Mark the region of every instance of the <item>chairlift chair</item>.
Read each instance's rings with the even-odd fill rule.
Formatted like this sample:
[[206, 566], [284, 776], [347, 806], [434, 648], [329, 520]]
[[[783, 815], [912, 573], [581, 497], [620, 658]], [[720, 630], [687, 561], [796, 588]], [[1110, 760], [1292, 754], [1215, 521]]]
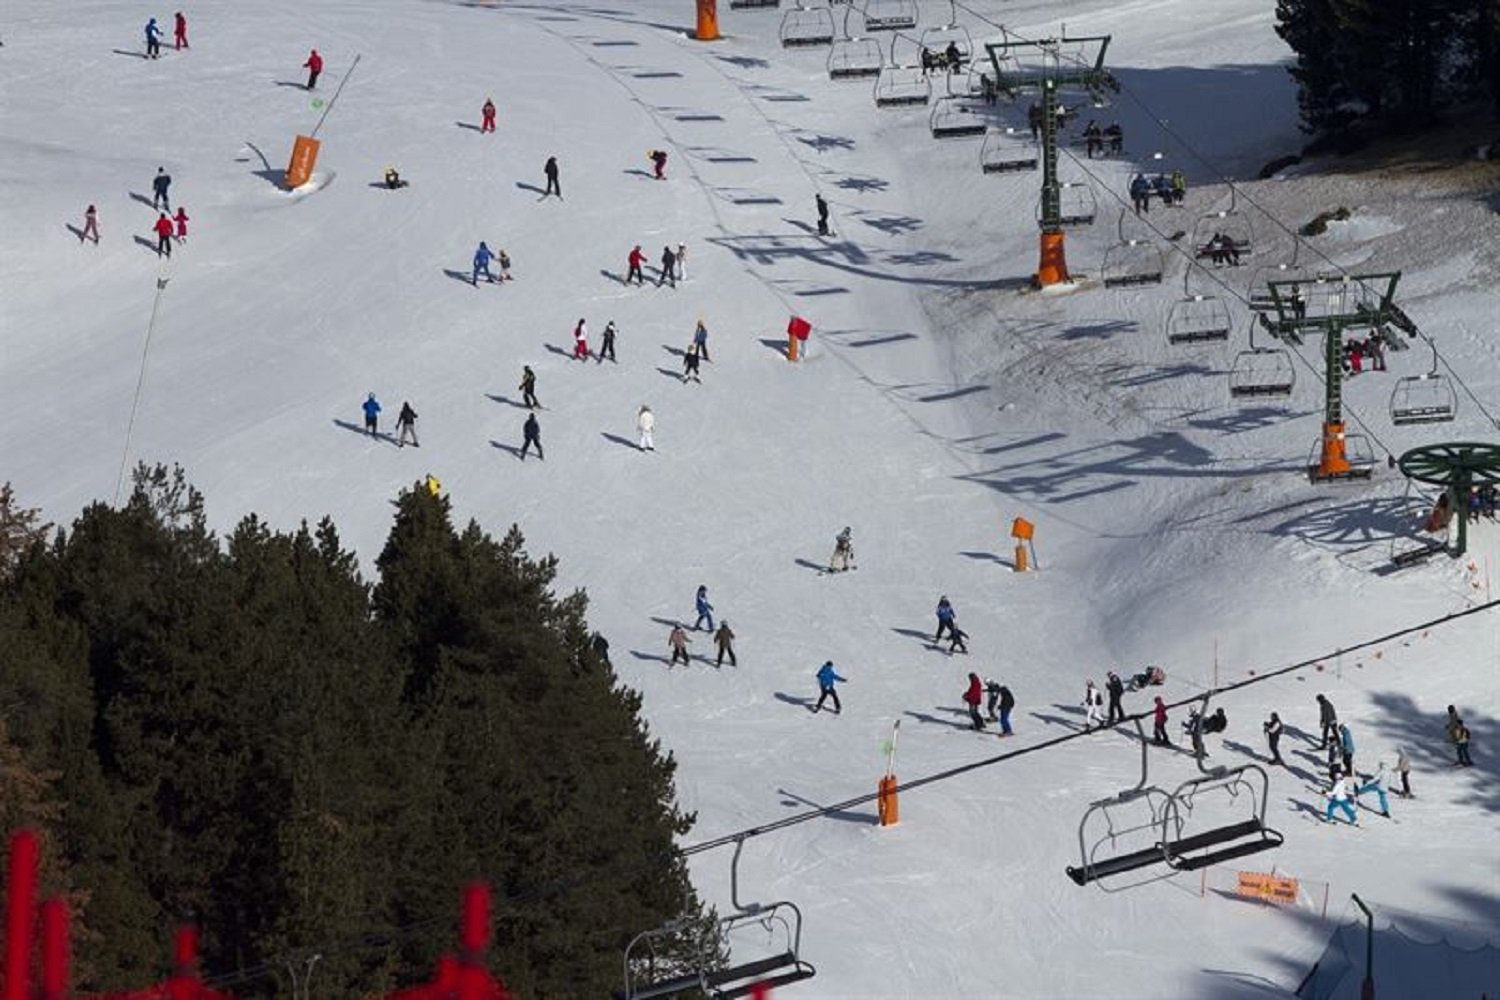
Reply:
[[958, 50], [961, 64], [968, 65], [973, 61], [973, 45], [972, 38], [968, 30], [957, 22], [956, 2], [950, 0], [950, 17], [947, 23], [927, 28], [922, 31], [920, 38], [921, 47], [926, 50], [935, 54], [945, 53], [951, 44]]
[[1183, 345], [1226, 341], [1230, 333], [1231, 318], [1228, 306], [1223, 298], [1217, 295], [1193, 294], [1188, 291], [1188, 277], [1192, 270], [1191, 266], [1184, 274], [1184, 296], [1171, 306], [1166, 323], [1167, 343], [1174, 345]]
[[1005, 127], [988, 131], [981, 147], [980, 160], [983, 174], [1012, 173], [1037, 169], [1040, 161], [1039, 144], [1031, 138], [1029, 130], [1024, 128]]
[[1314, 483], [1341, 482], [1370, 479], [1375, 466], [1375, 456], [1367, 436], [1361, 433], [1344, 432], [1343, 437], [1344, 456], [1347, 466], [1345, 470], [1332, 474], [1323, 472], [1321, 459], [1323, 444], [1321, 440], [1314, 442], [1310, 451], [1307, 466], [1309, 481]]
[[1101, 269], [1104, 286], [1108, 288], [1132, 287], [1147, 284], [1156, 284], [1162, 281], [1165, 265], [1164, 256], [1160, 248], [1150, 241], [1124, 237], [1125, 210], [1121, 209], [1118, 241], [1106, 249]]
[[[1180, 785], [1169, 798], [1166, 824], [1176, 835], [1162, 842], [1166, 865], [1175, 872], [1196, 870], [1277, 847], [1285, 841], [1282, 834], [1265, 824], [1270, 781], [1265, 770], [1257, 764], [1244, 764], [1234, 767], [1211, 770]], [[1192, 815], [1200, 806], [1199, 799], [1212, 800], [1220, 794], [1225, 792], [1236, 804], [1241, 795], [1247, 796], [1248, 814], [1246, 818], [1227, 823], [1215, 822], [1206, 829], [1196, 830]]]
[[844, 36], [834, 41], [827, 60], [828, 77], [834, 81], [875, 77], [879, 75], [884, 64], [883, 48], [876, 39], [861, 37], [848, 37], [847, 32], [847, 16]]
[[1228, 241], [1229, 246], [1238, 257], [1249, 256], [1254, 250], [1253, 229], [1249, 219], [1235, 209], [1236, 199], [1234, 185], [1230, 185], [1231, 200], [1229, 209], [1214, 212], [1200, 218], [1195, 227], [1193, 235], [1194, 256], [1198, 259], [1210, 257], [1215, 250], [1210, 244], [1216, 235]]
[[1255, 327], [1260, 324], [1261, 318], [1257, 316], [1251, 319], [1248, 348], [1237, 353], [1232, 363], [1229, 375], [1229, 388], [1231, 399], [1240, 402], [1252, 402], [1288, 398], [1292, 393], [1297, 378], [1290, 352], [1284, 348], [1269, 348], [1257, 346], [1255, 339]]
[[[1174, 875], [1165, 865], [1164, 841], [1175, 838], [1181, 829], [1172, 825], [1169, 793], [1148, 783], [1147, 762], [1149, 747], [1140, 719], [1134, 721], [1141, 750], [1141, 774], [1136, 786], [1090, 804], [1079, 824], [1079, 865], [1066, 867], [1066, 873], [1079, 887], [1093, 882], [1105, 891], [1117, 891]], [[1155, 873], [1121, 881], [1119, 876], [1161, 865]]]
[[1451, 422], [1457, 415], [1458, 400], [1456, 391], [1448, 378], [1438, 372], [1438, 357], [1435, 343], [1424, 335], [1432, 349], [1432, 367], [1428, 372], [1418, 375], [1400, 377], [1396, 381], [1390, 401], [1390, 415], [1392, 423], [1397, 426]]
[[903, 64], [897, 57], [897, 43], [903, 36], [898, 33], [892, 36], [890, 58], [881, 68], [874, 83], [874, 101], [877, 108], [895, 108], [927, 105], [931, 97], [931, 81], [920, 65]]
[[917, 23], [918, 15], [916, 0], [866, 0], [862, 10], [866, 31], [893, 31], [914, 29]]
[[935, 102], [929, 116], [929, 130], [934, 139], [943, 139], [971, 137], [985, 134], [988, 126], [973, 102], [966, 98], [948, 97]]
[[780, 0], [730, 0], [728, 5], [731, 10], [754, 9], [775, 9], [779, 8]]
[[[1065, 229], [1092, 225], [1096, 218], [1097, 204], [1092, 188], [1087, 182], [1081, 181], [1059, 182], [1059, 224]], [[1039, 226], [1044, 225], [1042, 199], [1039, 199], [1036, 211], [1036, 216]]]
[[783, 48], [807, 48], [831, 45], [834, 39], [834, 26], [831, 9], [827, 7], [807, 8], [800, 5], [784, 13], [780, 29], [780, 41]]

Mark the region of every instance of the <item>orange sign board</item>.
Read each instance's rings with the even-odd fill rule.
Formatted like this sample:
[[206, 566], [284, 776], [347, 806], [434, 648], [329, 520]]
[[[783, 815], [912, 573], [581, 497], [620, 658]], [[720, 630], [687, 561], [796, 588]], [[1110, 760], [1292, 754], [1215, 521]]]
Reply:
[[1028, 541], [1033, 538], [1034, 530], [1033, 524], [1024, 518], [1018, 517], [1013, 520], [1011, 532], [1012, 537], [1021, 540]]
[[1299, 884], [1297, 879], [1262, 873], [1241, 871], [1237, 873], [1237, 893], [1241, 896], [1259, 899], [1270, 902], [1284, 904], [1294, 904], [1298, 898]]

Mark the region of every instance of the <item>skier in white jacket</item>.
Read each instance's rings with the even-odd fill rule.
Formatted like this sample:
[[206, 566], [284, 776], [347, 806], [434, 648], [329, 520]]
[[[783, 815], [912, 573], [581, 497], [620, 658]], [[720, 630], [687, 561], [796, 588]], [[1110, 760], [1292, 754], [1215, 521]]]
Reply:
[[1084, 704], [1086, 711], [1086, 730], [1102, 724], [1103, 697], [1091, 679], [1087, 681]]
[[1335, 778], [1328, 793], [1328, 803], [1324, 818], [1326, 822], [1333, 822], [1333, 815], [1336, 808], [1342, 810], [1351, 825], [1357, 825], [1357, 816], [1349, 786], [1349, 779], [1343, 776]]
[[639, 442], [640, 449], [654, 451], [653, 433], [655, 422], [654, 414], [648, 406], [642, 405], [639, 410], [637, 424], [640, 435]]

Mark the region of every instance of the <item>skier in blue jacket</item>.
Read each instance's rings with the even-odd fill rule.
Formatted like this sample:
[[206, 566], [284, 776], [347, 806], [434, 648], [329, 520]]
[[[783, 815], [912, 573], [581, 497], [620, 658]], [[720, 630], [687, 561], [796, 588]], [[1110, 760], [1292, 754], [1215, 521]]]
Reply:
[[1355, 744], [1347, 724], [1341, 724], [1339, 728], [1340, 748], [1342, 756], [1344, 773], [1352, 777], [1354, 776], [1353, 764], [1355, 749]]
[[840, 701], [835, 689], [835, 682], [842, 682], [847, 683], [847, 679], [837, 673], [831, 660], [824, 663], [817, 672], [816, 676], [820, 687], [820, 696], [812, 710], [813, 714], [820, 711], [826, 699], [832, 697], [834, 714], [840, 714], [841, 710]]
[[148, 20], [144, 30], [148, 58], [157, 59], [160, 53], [161, 31], [154, 16]]
[[362, 406], [364, 414], [364, 424], [367, 431], [372, 437], [378, 435], [378, 416], [382, 409], [377, 400], [374, 392], [370, 392]]
[[485, 275], [487, 282], [494, 283], [495, 279], [489, 268], [490, 261], [495, 257], [485, 241], [481, 241], [474, 255], [473, 264], [473, 274], [470, 283], [477, 287], [477, 279], [481, 272]]
[[697, 616], [694, 627], [695, 631], [699, 630], [706, 619], [708, 631], [713, 632], [715, 627], [712, 614], [713, 608], [708, 599], [706, 585], [700, 585], [696, 592], [695, 605]]
[[945, 632], [951, 633], [954, 631], [955, 611], [945, 594], [940, 598], [936, 610], [936, 615], [938, 623], [933, 642], [940, 640]]

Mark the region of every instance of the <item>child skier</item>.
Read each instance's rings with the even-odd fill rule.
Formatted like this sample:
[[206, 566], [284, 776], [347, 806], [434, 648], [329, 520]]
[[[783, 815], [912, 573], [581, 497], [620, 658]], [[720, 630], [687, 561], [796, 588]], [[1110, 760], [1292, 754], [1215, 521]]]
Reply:
[[590, 354], [587, 341], [587, 329], [585, 319], [581, 317], [573, 332], [575, 344], [572, 357], [576, 360], [586, 361]]
[[677, 270], [676, 275], [678, 280], [685, 281], [686, 277], [686, 261], [687, 249], [684, 243], [678, 242], [675, 253]]
[[378, 417], [382, 407], [377, 400], [374, 391], [368, 393], [366, 401], [362, 405], [364, 417], [364, 425], [367, 432], [373, 437], [378, 435]]
[[937, 626], [933, 641], [935, 643], [941, 639], [945, 631], [950, 633], [954, 626], [955, 612], [947, 597], [942, 595], [936, 608]]
[[189, 48], [187, 36], [187, 22], [185, 16], [179, 11], [174, 14], [174, 48], [178, 50]]
[[1324, 818], [1324, 822], [1333, 822], [1333, 815], [1336, 808], [1341, 810], [1345, 815], [1350, 825], [1358, 825], [1356, 812], [1349, 789], [1348, 779], [1342, 776], [1334, 778], [1327, 796], [1328, 803]]
[[706, 619], [708, 632], [714, 631], [714, 626], [712, 614], [713, 607], [709, 601], [706, 585], [700, 585], [695, 596], [695, 609], [697, 613], [697, 618], [693, 627], [693, 631], [699, 631]]
[[1355, 789], [1355, 797], [1369, 791], [1373, 791], [1377, 794], [1382, 817], [1390, 818], [1387, 793], [1387, 766], [1384, 760], [1379, 760], [1377, 764], [1376, 772], [1369, 780]]
[[539, 424], [535, 412], [530, 412], [523, 426], [523, 445], [519, 458], [524, 461], [530, 449], [534, 444], [539, 459], [544, 460], [544, 455], [540, 438]]
[[949, 634], [950, 642], [949, 654], [951, 655], [959, 651], [968, 654], [968, 650], [966, 642], [968, 636], [966, 632], [954, 625], [951, 629]]
[[697, 344], [690, 343], [683, 355], [683, 368], [682, 379], [684, 383], [691, 381], [701, 384], [701, 378], [699, 372], [699, 358]]
[[670, 281], [671, 287], [675, 289], [676, 283], [675, 273], [676, 257], [670, 246], [664, 246], [661, 259], [661, 264], [657, 287]]
[[642, 268], [644, 261], [644, 255], [639, 244], [636, 244], [628, 256], [628, 271], [624, 283], [629, 284], [633, 278], [638, 286], [643, 284], [643, 273]]
[[669, 637], [669, 646], [672, 652], [669, 668], [674, 665], [680, 660], [685, 665], [690, 665], [689, 656], [686, 648], [690, 641], [680, 623], [674, 626]]
[[409, 436], [413, 447], [420, 447], [415, 430], [415, 424], [417, 417], [415, 410], [410, 405], [408, 401], [404, 401], [397, 418], [398, 440], [398, 447], [403, 447]]
[[975, 731], [983, 731], [985, 727], [984, 722], [980, 715], [979, 708], [983, 695], [983, 685], [977, 674], [971, 672], [968, 676], [968, 685], [963, 695], [963, 700], [967, 706], [972, 726]]
[[839, 682], [847, 683], [848, 681], [837, 673], [830, 659], [821, 666], [816, 675], [820, 690], [820, 695], [816, 704], [811, 710], [816, 715], [822, 708], [825, 700], [831, 698], [833, 702], [833, 714], [841, 714], [841, 705], [834, 683]]
[[643, 405], [639, 408], [637, 423], [639, 434], [639, 448], [643, 451], [654, 451], [653, 433], [655, 421], [654, 415], [648, 406]]
[[596, 357], [596, 363], [601, 363], [606, 357], [613, 362], [617, 363], [615, 355], [615, 343], [617, 332], [614, 320], [609, 320], [602, 334], [602, 343], [601, 350]]
[[483, 105], [481, 110], [482, 116], [482, 121], [480, 129], [481, 134], [495, 131], [496, 127], [495, 119], [496, 115], [496, 108], [491, 98], [487, 98]]
[[502, 247], [498, 252], [498, 262], [500, 270], [499, 281], [504, 282], [514, 280], [510, 272], [511, 264], [511, 259], [506, 250]]
[[828, 573], [844, 572], [851, 568], [854, 556], [852, 545], [852, 529], [846, 525], [836, 537], [835, 547], [828, 566]]
[[529, 409], [536, 409], [540, 405], [535, 393], [536, 376], [530, 366], [526, 364], [523, 368], [523, 377], [517, 389], [523, 393], [523, 405]]
[[1354, 773], [1353, 764], [1355, 749], [1355, 745], [1352, 734], [1347, 725], [1339, 725], [1339, 745], [1343, 764], [1344, 772], [1352, 777]]
[[174, 217], [175, 227], [175, 236], [178, 242], [185, 242], [187, 235], [187, 224], [190, 220], [183, 207], [179, 205]]
[[1154, 699], [1153, 720], [1154, 724], [1153, 741], [1156, 745], [1168, 746], [1172, 745], [1167, 733], [1167, 724], [1168, 718], [1166, 706], [1162, 698], [1158, 696]]

